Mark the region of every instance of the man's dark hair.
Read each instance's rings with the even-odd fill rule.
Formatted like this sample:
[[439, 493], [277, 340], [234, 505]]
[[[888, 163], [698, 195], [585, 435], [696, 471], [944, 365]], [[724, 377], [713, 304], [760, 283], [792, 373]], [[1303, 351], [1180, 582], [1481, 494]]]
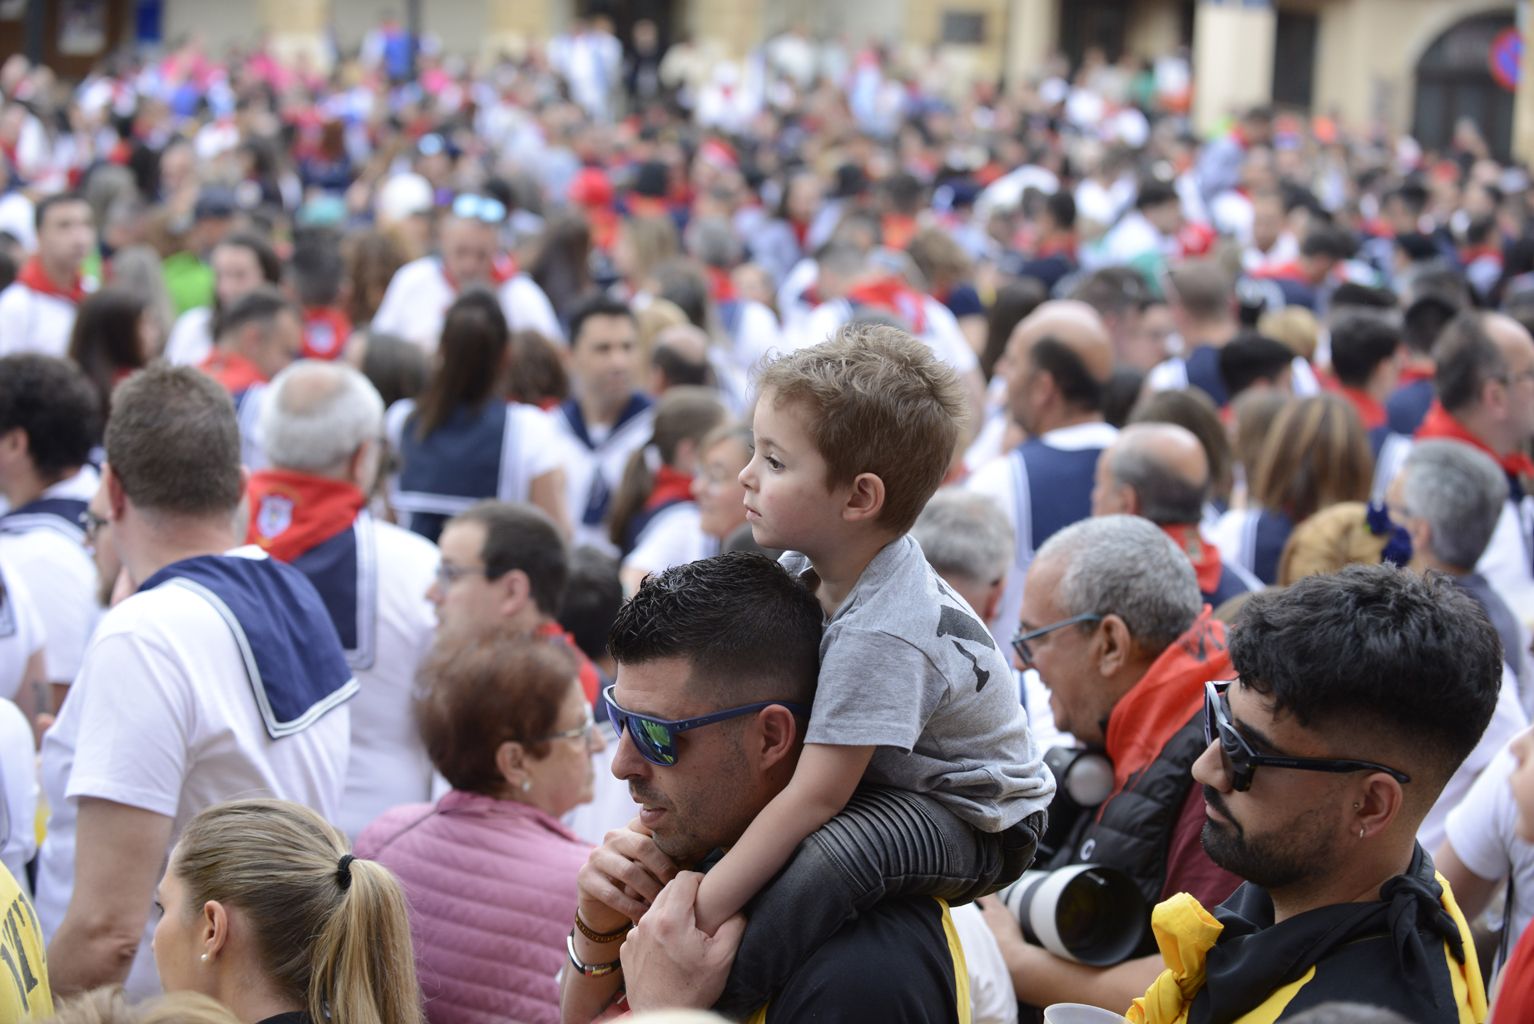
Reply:
[[1126, 424], [1144, 388], [1146, 374], [1134, 366], [1120, 365], [1115, 367], [1107, 382], [1103, 386], [1102, 411], [1105, 422], [1117, 428]]
[[297, 315], [297, 308], [276, 288], [268, 285], [262, 285], [237, 299], [218, 315], [217, 333], [219, 337], [236, 332], [250, 324], [270, 325], [284, 311]]
[[1232, 400], [1243, 391], [1261, 381], [1274, 379], [1293, 363], [1294, 352], [1277, 340], [1250, 332], [1236, 336], [1219, 351], [1218, 368], [1228, 396]]
[[665, 658], [684, 658], [692, 665], [688, 685], [734, 704], [760, 699], [794, 700], [809, 703], [814, 695], [824, 614], [816, 598], [773, 560], [757, 554], [734, 552], [677, 566], [647, 578], [615, 619], [608, 641], [609, 652], [620, 665], [639, 665]]
[[574, 639], [576, 646], [593, 661], [605, 656], [608, 635], [624, 600], [618, 559], [594, 547], [585, 544], [575, 549], [570, 556], [569, 579], [558, 615], [558, 623]]
[[1430, 355], [1437, 340], [1445, 327], [1456, 315], [1461, 307], [1447, 296], [1436, 292], [1431, 292], [1416, 299], [1403, 313], [1402, 338], [1410, 351], [1418, 355]]
[[450, 521], [480, 523], [485, 529], [486, 534], [481, 553], [486, 579], [495, 580], [514, 570], [520, 570], [528, 577], [530, 593], [536, 608], [545, 616], [554, 617], [558, 612], [569, 581], [569, 558], [568, 549], [556, 526], [546, 513], [531, 505], [486, 499], [470, 507]]
[[247, 231], [242, 231], [229, 234], [216, 244], [215, 248], [237, 247], [247, 249], [256, 257], [265, 283], [276, 286], [281, 282], [282, 264], [274, 248], [267, 239], [256, 233]]
[[1435, 363], [1435, 389], [1439, 400], [1445, 409], [1452, 414], [1477, 404], [1486, 381], [1506, 376], [1508, 367], [1501, 353], [1482, 325], [1481, 314], [1465, 309], [1445, 326], [1433, 348]]
[[1318, 224], [1309, 229], [1301, 244], [1301, 255], [1309, 257], [1317, 256], [1339, 260], [1349, 259], [1355, 251], [1354, 241], [1347, 231], [1334, 225]]
[[105, 431], [105, 447], [112, 474], [117, 478], [128, 498], [141, 508], [177, 516], [200, 517], [231, 515], [244, 495], [240, 435], [233, 405], [228, 393], [210, 377], [193, 368], [154, 365], [133, 375], [113, 392], [111, 417]]
[[1062, 230], [1072, 230], [1076, 227], [1077, 209], [1073, 194], [1067, 189], [1062, 188], [1044, 198], [1044, 207], [1056, 227]]
[[1288, 587], [1255, 594], [1241, 609], [1230, 634], [1229, 653], [1243, 684], [1265, 697], [1276, 715], [1292, 714], [1301, 727], [1344, 728], [1361, 736], [1382, 736], [1398, 750], [1415, 752], [1414, 763], [1391, 765], [1411, 775], [1418, 803], [1425, 809], [1480, 739], [1491, 718], [1500, 687], [1502, 663], [1500, 638], [1479, 604], [1441, 573], [1422, 574], [1379, 564], [1352, 565], [1335, 574], [1308, 577]]
[[572, 350], [578, 343], [587, 320], [595, 316], [614, 317], [624, 317], [637, 324], [634, 312], [628, 304], [604, 295], [596, 295], [580, 304], [571, 315], [569, 337]]
[[0, 436], [18, 428], [26, 432], [29, 456], [38, 475], [47, 483], [53, 483], [85, 464], [101, 428], [100, 399], [84, 372], [66, 360], [31, 353], [8, 356], [0, 360]]
[[1393, 200], [1401, 202], [1409, 212], [1419, 217], [1425, 212], [1430, 200], [1430, 193], [1426, 185], [1419, 180], [1408, 180], [1386, 194], [1384, 201], [1388, 203]]
[[325, 307], [337, 302], [345, 273], [345, 265], [341, 249], [341, 236], [331, 229], [315, 228], [300, 233], [296, 238], [288, 269], [296, 297], [302, 305], [310, 307]]
[[1335, 319], [1331, 327], [1331, 354], [1333, 370], [1342, 384], [1354, 388], [1363, 388], [1380, 364], [1393, 357], [1402, 344], [1401, 332], [1390, 320], [1377, 314], [1355, 310]]
[[1037, 341], [1030, 349], [1028, 358], [1035, 369], [1049, 374], [1066, 402], [1076, 409], [1101, 412], [1105, 382], [1093, 377], [1079, 355], [1064, 343], [1054, 337], [1046, 336]]
[[1189, 482], [1171, 468], [1141, 448], [1120, 446], [1113, 450], [1109, 469], [1114, 479], [1135, 491], [1139, 504], [1138, 515], [1160, 526], [1195, 524], [1200, 522], [1209, 493], [1207, 477], [1202, 487]]
[[660, 370], [669, 386], [689, 386], [712, 387], [714, 383], [712, 370], [707, 360], [696, 362], [687, 359], [674, 347], [657, 343], [652, 352], [651, 362], [653, 367]]
[[1141, 182], [1133, 205], [1136, 210], [1143, 210], [1173, 202], [1180, 201], [1177, 193], [1171, 184], [1155, 179], [1149, 179]]
[[72, 203], [87, 203], [85, 196], [78, 192], [68, 191], [48, 195], [39, 200], [35, 206], [34, 217], [35, 230], [41, 231], [48, 213], [57, 206]]
[[1386, 310], [1393, 309], [1396, 305], [1396, 297], [1387, 289], [1370, 287], [1353, 281], [1343, 281], [1333, 292], [1329, 305], [1331, 312], [1336, 313], [1346, 308], [1361, 309]]
[[1066, 297], [1084, 302], [1105, 317], [1122, 316], [1132, 311], [1143, 310], [1151, 301], [1152, 297], [1143, 277], [1133, 269], [1126, 267], [1108, 267], [1095, 271], [1074, 285]]

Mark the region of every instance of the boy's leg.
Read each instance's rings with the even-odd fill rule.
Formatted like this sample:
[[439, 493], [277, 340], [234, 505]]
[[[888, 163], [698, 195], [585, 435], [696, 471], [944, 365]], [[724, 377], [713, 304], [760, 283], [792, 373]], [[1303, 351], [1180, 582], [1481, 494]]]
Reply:
[[1041, 811], [1001, 834], [978, 833], [932, 797], [889, 788], [861, 787], [842, 812], [802, 842], [792, 860], [747, 908], [749, 922], [723, 996], [715, 1008], [728, 1015], [745, 1016], [763, 1004], [813, 952], [847, 922], [882, 900], [896, 896], [929, 895], [960, 904], [997, 890], [1019, 877], [1031, 862], [1045, 822]]

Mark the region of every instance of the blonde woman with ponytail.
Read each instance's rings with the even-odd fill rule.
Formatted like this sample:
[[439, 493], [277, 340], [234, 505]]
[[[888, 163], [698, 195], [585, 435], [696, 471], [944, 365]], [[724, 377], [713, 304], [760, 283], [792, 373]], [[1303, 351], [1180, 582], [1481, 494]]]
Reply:
[[413, 959], [406, 900], [393, 874], [376, 862], [353, 858], [343, 835], [313, 811], [296, 804], [268, 799], [229, 802], [204, 810], [189, 823], [172, 852], [156, 898], [161, 917], [154, 934], [153, 951], [162, 984], [168, 992], [195, 991], [220, 1000], [242, 1024], [420, 1024], [423, 1018]]

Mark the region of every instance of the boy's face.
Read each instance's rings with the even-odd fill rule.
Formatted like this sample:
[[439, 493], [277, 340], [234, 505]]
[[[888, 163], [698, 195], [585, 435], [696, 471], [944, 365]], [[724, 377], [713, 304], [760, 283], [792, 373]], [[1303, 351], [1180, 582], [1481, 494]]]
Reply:
[[801, 404], [793, 401], [778, 405], [776, 393], [764, 391], [757, 404], [753, 422], [755, 449], [738, 479], [745, 490], [746, 517], [756, 542], [765, 547], [801, 551], [813, 560], [828, 553], [836, 538], [847, 496], [845, 487], [833, 491], [827, 488], [827, 464], [806, 430], [806, 413]]

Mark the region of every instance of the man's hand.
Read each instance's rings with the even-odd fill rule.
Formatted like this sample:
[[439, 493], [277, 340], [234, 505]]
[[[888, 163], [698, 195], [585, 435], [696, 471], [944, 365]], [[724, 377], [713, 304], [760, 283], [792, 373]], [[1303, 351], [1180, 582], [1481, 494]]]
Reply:
[[745, 927], [745, 918], [738, 914], [724, 922], [711, 937], [696, 926], [695, 903], [702, 874], [683, 871], [666, 887], [624, 943], [621, 952], [630, 1008], [636, 1011], [681, 1007], [702, 1009], [711, 1006], [722, 993]]
[[594, 850], [578, 874], [579, 912], [584, 923], [595, 931], [613, 931], [643, 917], [667, 882], [677, 875], [677, 866], [656, 844], [637, 819], [624, 828], [606, 834], [603, 844]]

